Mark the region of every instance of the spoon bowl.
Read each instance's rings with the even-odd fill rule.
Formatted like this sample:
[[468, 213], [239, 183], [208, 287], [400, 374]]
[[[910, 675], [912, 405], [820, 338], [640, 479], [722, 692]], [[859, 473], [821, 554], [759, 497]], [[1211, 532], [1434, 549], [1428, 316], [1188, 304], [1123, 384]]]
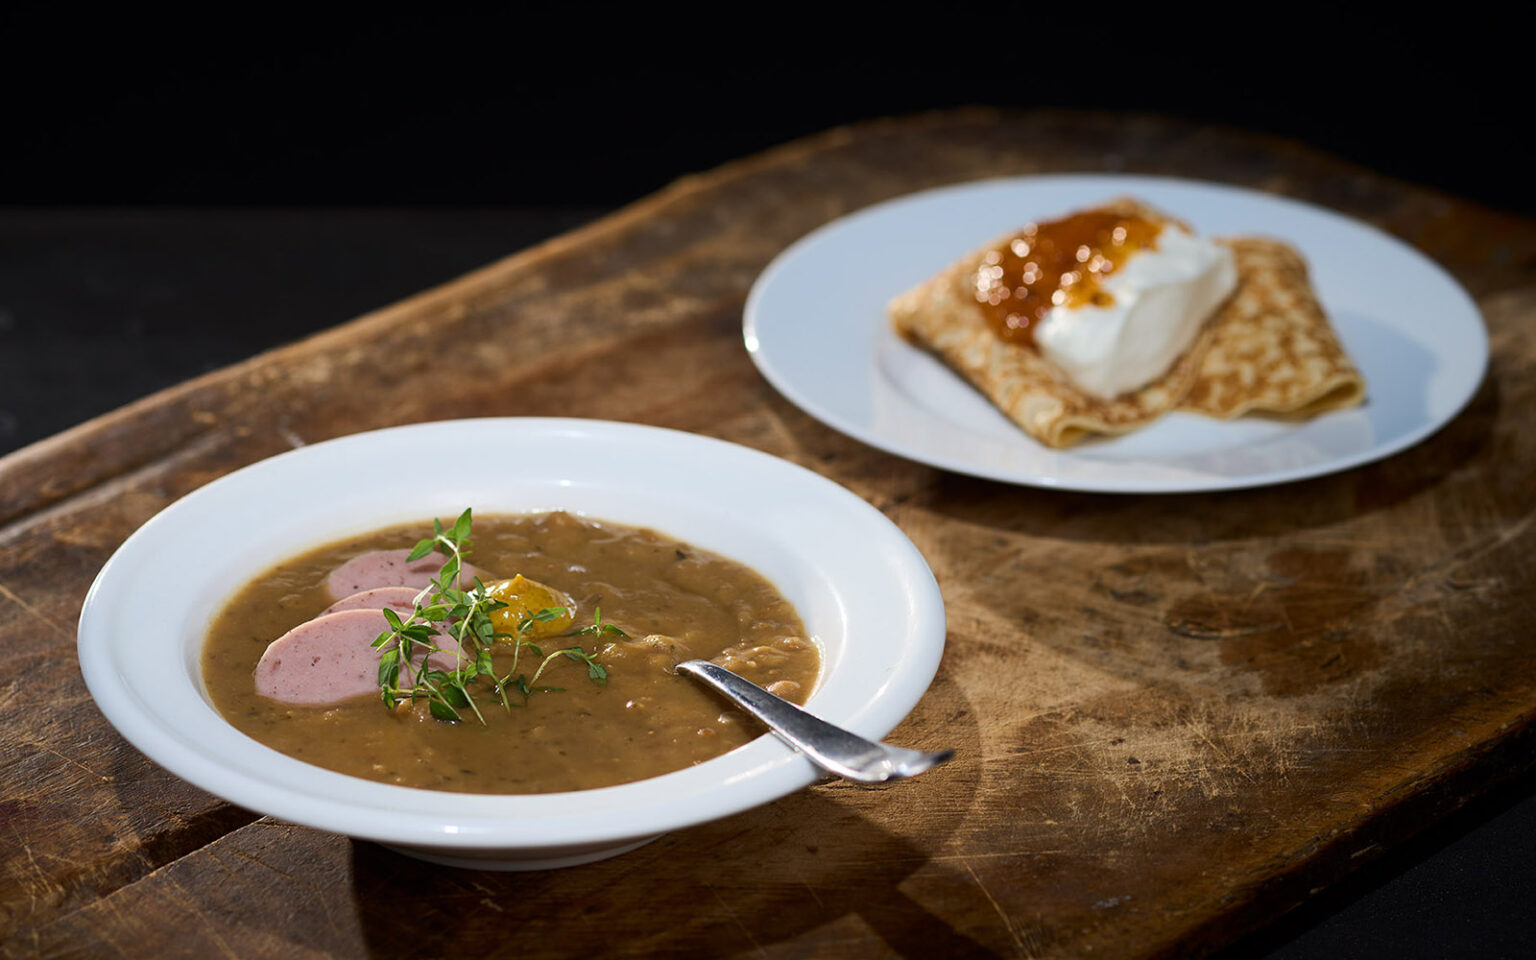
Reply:
[[841, 778], [860, 783], [873, 784], [911, 778], [951, 758], [954, 752], [948, 749], [932, 753], [894, 746], [870, 740], [820, 719], [791, 703], [709, 661], [691, 660], [677, 664], [677, 670], [699, 680], [766, 725], [775, 735], [809, 759], [817, 766]]

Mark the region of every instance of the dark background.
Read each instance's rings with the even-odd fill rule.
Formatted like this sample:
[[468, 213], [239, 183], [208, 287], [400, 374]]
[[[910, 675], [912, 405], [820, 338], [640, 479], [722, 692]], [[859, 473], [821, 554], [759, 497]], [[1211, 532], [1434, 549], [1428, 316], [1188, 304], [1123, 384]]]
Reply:
[[1467, 6], [1364, 14], [1333, 8], [1183, 13], [1160, 4], [1154, 14], [1126, 15], [1111, 5], [1071, 8], [996, 3], [834, 13], [832, 6], [700, 8], [686, 14], [566, 5], [539, 13], [286, 14], [278, 7], [220, 7], [219, 17], [87, 12], [67, 5], [13, 5], [0, 15], [0, 62], [9, 117], [0, 204], [621, 204], [681, 175], [846, 121], [960, 104], [1156, 111], [1295, 137], [1377, 169], [1505, 206], [1532, 209], [1533, 190], [1518, 143], [1532, 117], [1520, 28]]
[[[1376, 170], [1515, 212], [1536, 213], [1525, 138], [1533, 110], [1518, 29], [1472, 9], [1436, 8], [1434, 20], [1289, 6], [1264, 23], [1253, 9], [1194, 15], [1001, 5], [831, 13], [827, 8], [703, 8], [685, 13], [568, 6], [541, 13], [321, 14], [263, 6], [177, 16], [20, 4], [0, 12], [0, 455], [163, 387], [335, 324], [599, 216], [686, 174], [842, 123], [963, 104], [1155, 112], [1294, 138]], [[1529, 775], [1468, 807], [1232, 952], [1293, 957], [1529, 956], [1531, 899], [1536, 890], [1536, 779]]]

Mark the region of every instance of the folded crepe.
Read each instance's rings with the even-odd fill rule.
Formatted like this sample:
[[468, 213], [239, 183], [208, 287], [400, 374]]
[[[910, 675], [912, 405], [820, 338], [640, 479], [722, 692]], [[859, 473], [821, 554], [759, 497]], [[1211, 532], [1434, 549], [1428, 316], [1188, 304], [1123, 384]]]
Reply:
[[[889, 316], [898, 334], [944, 359], [1030, 435], [1049, 446], [1063, 449], [1089, 436], [1123, 434], [1150, 423], [1172, 409], [1181, 409], [1226, 419], [1253, 412], [1306, 417], [1361, 402], [1365, 384], [1337, 340], [1311, 288], [1302, 256], [1278, 240], [1239, 238], [1220, 241], [1233, 249], [1239, 278], [1236, 290], [1205, 324], [1192, 344], [1163, 374], [1139, 389], [1106, 400], [1077, 388], [1033, 346], [1005, 341], [995, 332], [975, 298], [974, 275], [993, 243], [978, 249], [947, 270], [891, 301]], [[1168, 219], [1136, 201], [1123, 198], [1099, 207]]]
[[1364, 379], [1345, 353], [1312, 289], [1303, 257], [1294, 249], [1275, 239], [1242, 237], [1223, 241], [1234, 251], [1239, 277], [1238, 289], [1210, 322], [1211, 336], [1202, 348], [1195, 380], [1177, 408], [1226, 420], [1249, 413], [1303, 418], [1360, 404], [1366, 395]]

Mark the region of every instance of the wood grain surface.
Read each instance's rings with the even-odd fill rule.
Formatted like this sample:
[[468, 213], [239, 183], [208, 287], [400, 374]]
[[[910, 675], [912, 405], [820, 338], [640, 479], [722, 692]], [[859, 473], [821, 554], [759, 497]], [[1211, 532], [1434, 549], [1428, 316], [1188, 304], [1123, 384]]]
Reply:
[[[960, 111], [842, 129], [689, 179], [591, 226], [323, 334], [187, 383], [0, 460], [0, 642], [11, 654], [0, 687], [0, 948], [5, 956], [655, 955], [680, 956], [1157, 956], [1205, 952], [1261, 924], [1494, 783], [1532, 765], [1536, 703], [1536, 433], [1519, 427], [1521, 411], [1536, 408], [1536, 224], [1391, 181], [1287, 142], [1152, 117]], [[189, 787], [129, 748], [90, 703], [76, 664], [73, 627], [90, 579], [128, 533], [179, 496], [235, 468], [302, 444], [378, 426], [475, 415], [564, 415], [647, 422], [741, 442], [822, 472], [884, 510], [926, 554], [948, 602], [948, 649], [932, 690], [892, 738], [919, 747], [955, 746], [959, 759], [917, 781], [877, 790], [828, 784], [591, 866], [539, 874], [480, 873], [428, 866], [374, 846], [257, 816]], [[864, 447], [799, 412], [758, 377], [740, 344], [741, 309], [749, 284], [772, 256], [803, 233], [853, 209], [921, 188], [989, 176], [1086, 170], [1164, 173], [1229, 182], [1322, 203], [1395, 233], [1447, 266], [1475, 295], [1492, 330], [1492, 371], [1466, 412], [1422, 445], [1376, 465], [1285, 487], [1199, 496], [1111, 497], [1025, 489], [945, 473]]]

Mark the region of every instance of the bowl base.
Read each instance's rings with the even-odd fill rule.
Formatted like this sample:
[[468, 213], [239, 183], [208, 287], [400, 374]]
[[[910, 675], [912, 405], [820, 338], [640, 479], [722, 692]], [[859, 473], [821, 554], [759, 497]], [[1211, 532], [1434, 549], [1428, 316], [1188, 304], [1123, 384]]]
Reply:
[[554, 869], [585, 864], [624, 854], [652, 842], [663, 834], [659, 834], [635, 841], [583, 851], [579, 853], [561, 856], [508, 859], [497, 855], [495, 851], [487, 851], [484, 857], [471, 855], [459, 856], [445, 855], [440, 849], [430, 849], [388, 844], [380, 845], [404, 855], [442, 865], [471, 869], [502, 871], [530, 871]]

